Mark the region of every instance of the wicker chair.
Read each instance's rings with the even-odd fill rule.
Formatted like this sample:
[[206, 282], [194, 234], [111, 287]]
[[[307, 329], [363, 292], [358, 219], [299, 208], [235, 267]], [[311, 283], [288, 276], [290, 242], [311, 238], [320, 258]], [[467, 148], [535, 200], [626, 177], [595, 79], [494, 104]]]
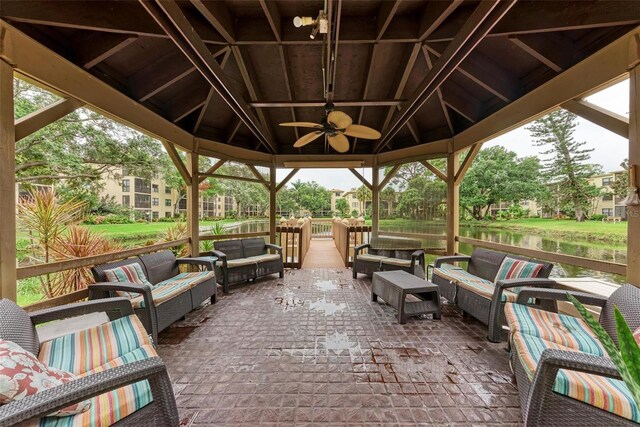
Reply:
[[[267, 275], [278, 273], [280, 278], [284, 277], [284, 266], [282, 256], [282, 249], [279, 245], [268, 244], [261, 238], [249, 238], [214, 242], [214, 250], [209, 253], [220, 259], [214, 264], [218, 283], [222, 284], [224, 293], [229, 293], [229, 285], [243, 282]], [[269, 249], [275, 250], [277, 254], [268, 254]]]
[[[370, 276], [379, 271], [385, 271], [402, 270], [421, 278], [425, 278], [424, 268], [425, 264], [425, 254], [424, 250], [420, 249], [421, 244], [418, 240], [383, 238], [379, 237], [371, 240], [370, 243], [358, 245], [354, 249], [354, 257], [352, 269], [353, 279], [357, 278], [357, 274], [360, 273]], [[364, 249], [368, 249], [365, 254]]]
[[[199, 258], [181, 258], [177, 259], [171, 250], [159, 252], [92, 267], [92, 272], [96, 283], [89, 285], [90, 299], [116, 297], [118, 292], [142, 295], [139, 304], [134, 309], [135, 311], [157, 344], [158, 333], [197, 307], [205, 300], [210, 299], [212, 304], [216, 302], [216, 281], [213, 272], [213, 261]], [[202, 280], [195, 285], [189, 284], [180, 289], [176, 289], [171, 297], [160, 302], [154, 296], [155, 288], [140, 284], [119, 282], [108, 282], [104, 271], [137, 262], [142, 268], [149, 282], [154, 285], [172, 280], [180, 274], [179, 265], [200, 266], [205, 267], [210, 273], [201, 272]]]
[[[516, 295], [510, 289], [530, 286], [541, 287], [555, 287], [555, 281], [548, 279], [553, 268], [553, 264], [523, 257], [509, 255], [511, 258], [539, 263], [544, 266], [536, 278], [528, 278], [503, 280], [489, 284], [491, 289], [490, 294], [482, 294], [461, 286], [452, 279], [451, 274], [457, 274], [456, 270], [460, 270], [464, 277], [493, 282], [504, 259], [507, 254], [480, 248], [473, 250], [472, 256], [460, 255], [440, 257], [435, 260], [433, 273], [431, 281], [439, 287], [441, 295], [461, 309], [465, 314], [469, 314], [488, 326], [488, 340], [492, 342], [500, 342], [502, 337], [503, 311], [507, 296], [515, 300]], [[455, 262], [467, 262], [467, 270], [449, 265]]]
[[[104, 370], [100, 369], [67, 383], [0, 406], [0, 426], [14, 425], [27, 421], [34, 421], [62, 408], [123, 387], [146, 380], [150, 387], [152, 398], [151, 402], [118, 421], [117, 426], [136, 426], [143, 425], [166, 426], [178, 426], [179, 419], [172, 387], [165, 365], [153, 350], [154, 357], [142, 358]], [[124, 298], [112, 298], [67, 305], [30, 313], [26, 312], [9, 300], [0, 300], [0, 338], [14, 342], [24, 349], [38, 356], [41, 348], [35, 326], [39, 324], [70, 318], [91, 313], [104, 312], [109, 316], [110, 323], [119, 322], [134, 314], [130, 302]], [[93, 407], [92, 411], [107, 410], [111, 408]], [[147, 348], [152, 347], [147, 339]], [[103, 349], [99, 348], [95, 352], [99, 352]], [[61, 369], [62, 367], [49, 365]], [[147, 337], [143, 334], [141, 338]]]
[[[596, 355], [592, 348], [590, 352], [577, 349], [547, 348], [542, 351], [532, 379], [528, 373], [522, 360], [533, 360], [530, 354], [521, 354], [529, 351], [525, 346], [512, 344], [511, 363], [516, 375], [523, 418], [526, 426], [599, 426], [638, 425], [631, 420], [558, 392], [553, 389], [560, 376], [559, 369], [563, 372], [582, 373], [619, 380], [622, 378], [615, 366], [602, 349]], [[577, 292], [569, 292], [584, 304], [602, 307], [599, 322], [605, 328], [616, 344], [618, 344], [614, 315], [615, 305], [621, 311], [632, 331], [640, 326], [640, 289], [630, 285], [623, 285], [608, 298]], [[529, 288], [521, 291], [518, 296], [518, 303], [524, 303], [532, 297], [545, 302], [544, 306], [550, 311], [554, 311], [556, 301], [567, 301], [567, 291], [557, 289]], [[563, 328], [561, 324], [562, 320], [558, 320], [542, 328], [575, 335], [579, 329], [574, 326], [570, 328]], [[523, 308], [511, 303], [507, 311], [512, 313], [515, 309], [524, 310], [537, 310], [530, 307]], [[517, 322], [513, 320], [511, 339], [517, 334], [524, 335], [514, 326]], [[599, 400], [606, 403], [614, 400], [602, 396]], [[587, 396], [594, 395], [590, 389], [580, 395]], [[581, 381], [580, 384], [591, 384], [591, 381]], [[636, 418], [640, 408], [635, 407]], [[562, 340], [562, 344], [569, 345], [567, 340]], [[536, 339], [527, 335], [524, 339]]]

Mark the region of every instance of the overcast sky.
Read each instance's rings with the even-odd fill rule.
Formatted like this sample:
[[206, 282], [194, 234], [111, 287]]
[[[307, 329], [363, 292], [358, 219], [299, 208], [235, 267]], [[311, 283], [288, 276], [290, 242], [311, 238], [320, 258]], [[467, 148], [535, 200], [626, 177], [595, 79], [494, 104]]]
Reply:
[[[628, 140], [579, 117], [574, 137], [577, 141], [586, 141], [589, 148], [595, 148], [591, 154], [592, 162], [601, 164], [605, 171], [620, 170], [620, 164], [628, 155]], [[346, 190], [361, 185], [360, 181], [349, 171], [345, 169], [301, 169], [292, 180], [315, 181], [328, 189], [337, 188]], [[628, 117], [629, 105], [629, 89], [628, 80], [624, 81], [587, 98], [588, 101], [614, 112]], [[534, 147], [529, 133], [523, 126], [484, 144], [483, 149], [491, 146], [500, 145], [516, 152], [520, 157], [533, 155], [538, 156], [543, 147]], [[290, 172], [286, 169], [279, 169], [277, 174], [278, 182]], [[364, 169], [365, 178], [370, 179], [371, 174], [369, 169]]]

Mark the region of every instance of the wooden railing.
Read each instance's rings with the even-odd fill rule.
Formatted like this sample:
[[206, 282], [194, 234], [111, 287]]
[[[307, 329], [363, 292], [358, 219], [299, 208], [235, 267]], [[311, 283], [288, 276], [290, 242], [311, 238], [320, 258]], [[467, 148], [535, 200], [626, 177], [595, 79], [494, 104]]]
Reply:
[[456, 239], [458, 242], [514, 254], [559, 263], [567, 264], [593, 270], [626, 276], [626, 265], [624, 264], [610, 262], [551, 252], [534, 249], [525, 248], [504, 244], [457, 236]]
[[354, 247], [361, 244], [369, 242], [372, 227], [367, 225], [361, 226], [349, 226], [339, 221], [334, 221], [332, 225], [334, 240], [336, 246], [343, 260], [345, 267], [350, 267], [353, 263]]
[[313, 218], [311, 222], [312, 232], [312, 237], [317, 238], [328, 238], [333, 237], [333, 219], [324, 219], [318, 220]]
[[311, 239], [311, 222], [307, 221], [301, 226], [276, 226], [277, 242], [282, 248], [283, 259], [285, 268], [301, 268], [310, 245]]
[[268, 231], [264, 232], [239, 233], [231, 234], [227, 234], [211, 235], [213, 234], [201, 235], [199, 236], [200, 241], [211, 240], [226, 240], [246, 238], [257, 237], [262, 237], [269, 236], [270, 233]]

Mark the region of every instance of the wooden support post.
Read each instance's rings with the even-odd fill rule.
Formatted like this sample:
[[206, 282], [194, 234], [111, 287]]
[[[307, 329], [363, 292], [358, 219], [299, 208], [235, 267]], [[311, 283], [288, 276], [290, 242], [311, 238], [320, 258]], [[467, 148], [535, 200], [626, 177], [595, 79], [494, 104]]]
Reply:
[[276, 183], [276, 170], [275, 166], [270, 166], [269, 183], [270, 181], [269, 190], [270, 197], [269, 208], [269, 233], [270, 243], [275, 244], [276, 242], [276, 198], [278, 189]]
[[449, 154], [447, 158], [447, 255], [455, 255], [458, 251], [458, 243], [456, 239], [459, 232], [459, 183], [457, 183], [455, 178], [459, 169], [459, 153], [455, 152]]
[[380, 186], [379, 173], [380, 169], [376, 165], [372, 169], [372, 229], [372, 233], [373, 237], [378, 237], [379, 229], [379, 200]]
[[[633, 55], [630, 59], [630, 64], [634, 67], [629, 71], [630, 83], [630, 94], [629, 98], [630, 102], [629, 125], [629, 165], [635, 165], [637, 170], [640, 166], [640, 36], [636, 36], [632, 43], [636, 43], [635, 47], [629, 48]], [[640, 206], [627, 206], [628, 229], [627, 250], [627, 282], [640, 287]], [[640, 188], [640, 174], [636, 174], [636, 181], [630, 184]]]
[[13, 86], [13, 68], [6, 62], [0, 59], [0, 208], [2, 219], [0, 223], [0, 298], [6, 298], [16, 302], [17, 287], [16, 270], [16, 199], [15, 176], [15, 138], [14, 115]]
[[190, 176], [187, 189], [187, 234], [190, 239], [189, 248], [190, 257], [195, 257], [199, 256], [199, 186], [198, 175], [199, 155], [196, 153], [188, 152], [186, 157], [187, 169]]

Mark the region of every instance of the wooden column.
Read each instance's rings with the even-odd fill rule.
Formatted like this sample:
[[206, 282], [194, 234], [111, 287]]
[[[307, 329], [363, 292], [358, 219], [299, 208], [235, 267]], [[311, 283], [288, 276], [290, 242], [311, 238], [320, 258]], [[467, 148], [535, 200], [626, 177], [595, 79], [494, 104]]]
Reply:
[[269, 183], [270, 181], [269, 190], [270, 197], [269, 202], [269, 233], [270, 243], [275, 244], [276, 242], [276, 198], [277, 194], [276, 175], [276, 170], [275, 166], [271, 166], [270, 168]]
[[378, 237], [379, 231], [379, 198], [380, 188], [379, 173], [380, 169], [376, 165], [372, 169], [372, 233], [373, 237]]
[[[640, 169], [640, 42], [637, 35], [635, 39], [632, 43], [637, 43], [630, 50], [634, 56], [630, 59], [632, 67], [629, 73], [630, 81], [630, 94], [629, 99], [630, 103], [629, 124], [629, 165], [636, 165], [636, 170]], [[627, 208], [628, 226], [627, 255], [627, 281], [636, 286], [640, 286], [640, 206], [630, 206]], [[636, 181], [633, 185], [640, 188], [640, 174], [636, 174]]]
[[191, 240], [189, 246], [189, 250], [190, 256], [195, 257], [199, 256], [199, 178], [198, 180], [199, 172], [198, 168], [199, 162], [199, 154], [192, 152], [187, 152], [186, 160], [187, 166], [187, 170], [190, 176], [190, 181], [187, 188], [187, 232], [188, 236]]
[[459, 183], [456, 183], [456, 178], [459, 168], [459, 153], [449, 153], [447, 159], [447, 249], [447, 255], [455, 255], [458, 251], [458, 242], [456, 241], [459, 231]]
[[16, 290], [17, 286], [16, 271], [16, 200], [15, 177], [15, 136], [13, 90], [13, 67], [0, 59], [0, 216], [2, 220], [0, 224], [0, 298], [5, 298], [16, 301]]

